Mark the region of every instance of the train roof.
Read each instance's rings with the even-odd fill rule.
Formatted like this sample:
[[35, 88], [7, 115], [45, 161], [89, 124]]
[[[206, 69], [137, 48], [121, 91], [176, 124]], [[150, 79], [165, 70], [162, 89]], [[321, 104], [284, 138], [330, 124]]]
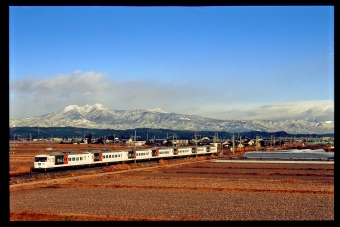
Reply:
[[156, 147], [154, 147], [149, 148], [153, 150], [158, 149], [173, 149], [170, 147], [158, 147], [154, 146]]
[[64, 151], [60, 152], [53, 152], [52, 155], [60, 155], [71, 154], [75, 154], [75, 152], [71, 151]]
[[124, 149], [124, 151], [135, 151], [136, 150], [137, 151], [141, 149], [139, 148], [126, 148], [128, 149]]
[[35, 156], [36, 157], [41, 157], [52, 156], [54, 155], [48, 154], [40, 154]]
[[122, 150], [110, 150], [104, 149], [102, 150], [96, 150], [86, 151], [89, 153], [101, 153], [116, 152], [125, 152]]

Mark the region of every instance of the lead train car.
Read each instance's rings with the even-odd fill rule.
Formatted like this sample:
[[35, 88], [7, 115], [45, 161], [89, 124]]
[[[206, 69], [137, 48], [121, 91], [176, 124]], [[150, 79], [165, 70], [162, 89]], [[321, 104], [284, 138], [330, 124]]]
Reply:
[[178, 147], [174, 148], [156, 147], [145, 149], [139, 149], [139, 148], [114, 151], [108, 150], [96, 150], [88, 152], [76, 153], [69, 151], [59, 152], [55, 152], [51, 154], [43, 154], [35, 156], [34, 167], [29, 171], [33, 172], [54, 171], [64, 169], [80, 168], [101, 165], [105, 165], [136, 161], [144, 161], [154, 159], [170, 158], [187, 157], [199, 155], [205, 155], [217, 153], [217, 147], [213, 146], [196, 146], [192, 147]]
[[34, 166], [35, 167], [31, 168], [31, 172], [36, 171], [40, 171], [53, 170], [60, 169], [75, 168], [87, 166], [92, 166], [93, 162], [94, 155], [90, 152], [76, 153], [69, 151], [66, 151], [62, 152], [55, 152], [51, 154], [43, 154], [35, 156], [34, 161]]

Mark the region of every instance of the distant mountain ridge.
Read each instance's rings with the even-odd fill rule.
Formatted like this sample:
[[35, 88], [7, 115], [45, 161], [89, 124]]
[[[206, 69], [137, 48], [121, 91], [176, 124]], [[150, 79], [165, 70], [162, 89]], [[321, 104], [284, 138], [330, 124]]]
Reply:
[[121, 110], [112, 110], [100, 104], [82, 106], [72, 105], [68, 106], [61, 110], [48, 114], [16, 120], [9, 120], [10, 127], [71, 127], [121, 130], [139, 128], [157, 128], [177, 130], [208, 131], [222, 131], [234, 133], [240, 132], [257, 131], [271, 132], [274, 131], [284, 131], [291, 134], [319, 134], [334, 133], [334, 121], [318, 121], [317, 119], [301, 120], [270, 121], [266, 120], [222, 120], [204, 117], [197, 115], [190, 115], [173, 113], [169, 113], [160, 109], [146, 110], [141, 109]]

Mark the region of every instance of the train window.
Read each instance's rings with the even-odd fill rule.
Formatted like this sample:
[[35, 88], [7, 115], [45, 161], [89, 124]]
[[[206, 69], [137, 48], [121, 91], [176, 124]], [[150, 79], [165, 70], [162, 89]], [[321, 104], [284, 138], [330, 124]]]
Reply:
[[75, 161], [75, 158], [73, 156], [72, 161]]
[[80, 160], [83, 160], [83, 157], [80, 157]]
[[54, 162], [54, 158], [52, 158], [52, 162]]
[[79, 161], [79, 157], [76, 157], [76, 161]]
[[68, 158], [68, 161], [71, 161], [71, 158]]
[[45, 157], [35, 157], [35, 162], [45, 162], [47, 158]]
[[84, 156], [84, 160], [86, 160], [86, 156]]

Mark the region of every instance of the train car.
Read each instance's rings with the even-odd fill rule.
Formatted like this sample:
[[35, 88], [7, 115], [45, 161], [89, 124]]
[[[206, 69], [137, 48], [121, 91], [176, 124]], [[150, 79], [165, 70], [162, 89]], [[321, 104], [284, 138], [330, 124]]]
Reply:
[[106, 165], [114, 163], [119, 163], [124, 161], [128, 159], [128, 154], [126, 151], [120, 150], [116, 151], [108, 150], [95, 150], [90, 152], [94, 154], [93, 164], [106, 164]]
[[94, 155], [89, 152], [78, 153], [74, 153], [70, 151], [65, 151], [63, 152], [55, 152], [51, 154], [43, 154], [35, 156], [34, 162], [34, 166], [35, 167], [31, 168], [31, 172], [34, 171], [43, 171], [59, 169], [73, 168], [77, 167], [90, 166], [93, 162]]
[[152, 157], [155, 158], [172, 158], [173, 156], [173, 150], [172, 148], [160, 147], [152, 147], [151, 149], [152, 153]]
[[137, 149], [131, 148], [133, 149], [128, 149], [123, 151], [127, 152], [127, 160], [125, 161], [138, 160], [148, 160], [152, 159], [152, 150], [150, 149], [143, 149], [135, 148]]
[[211, 145], [205, 145], [206, 149], [206, 153], [209, 154], [217, 154], [217, 146]]
[[203, 146], [192, 146], [192, 153], [197, 154], [206, 154], [207, 150], [207, 147]]
[[177, 157], [180, 156], [191, 156], [195, 154], [192, 151], [192, 147], [177, 147], [173, 149], [173, 154], [174, 158], [176, 155]]

